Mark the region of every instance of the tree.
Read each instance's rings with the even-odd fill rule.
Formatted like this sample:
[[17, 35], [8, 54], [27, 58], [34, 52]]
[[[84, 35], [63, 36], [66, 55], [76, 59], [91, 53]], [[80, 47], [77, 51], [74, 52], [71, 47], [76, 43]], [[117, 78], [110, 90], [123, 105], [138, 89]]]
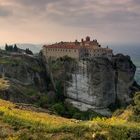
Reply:
[[8, 47], [8, 51], [12, 52], [13, 50], [13, 46], [11, 45], [9, 46]]
[[16, 52], [18, 51], [18, 48], [16, 44], [15, 44], [13, 49], [15, 53]]
[[26, 55], [27, 54], [33, 55], [33, 53], [30, 49], [29, 51], [29, 48], [26, 48], [25, 53], [26, 51]]
[[7, 52], [9, 48], [7, 44], [5, 44], [5, 49]]

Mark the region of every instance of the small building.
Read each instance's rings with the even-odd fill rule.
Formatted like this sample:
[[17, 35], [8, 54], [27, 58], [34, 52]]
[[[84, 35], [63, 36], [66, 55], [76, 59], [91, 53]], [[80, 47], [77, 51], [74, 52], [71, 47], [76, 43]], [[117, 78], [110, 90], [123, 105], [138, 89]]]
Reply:
[[108, 58], [112, 57], [113, 52], [112, 49], [108, 48], [102, 48], [100, 44], [99, 44], [97, 40], [93, 40], [91, 41], [89, 36], [87, 36], [85, 40], [83, 39], [81, 39], [81, 42], [78, 42], [77, 40], [74, 42], [61, 42], [50, 45], [44, 45], [43, 48], [43, 54], [45, 55], [46, 59], [51, 58], [57, 58], [65, 56], [68, 56], [72, 58], [78, 59], [94, 57], [108, 57]]

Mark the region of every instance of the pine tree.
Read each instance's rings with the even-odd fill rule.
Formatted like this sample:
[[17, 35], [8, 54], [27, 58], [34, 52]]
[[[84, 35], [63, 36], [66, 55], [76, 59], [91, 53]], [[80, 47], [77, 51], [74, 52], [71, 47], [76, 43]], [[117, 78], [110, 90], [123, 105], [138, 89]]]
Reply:
[[29, 48], [26, 48], [25, 53], [26, 51], [26, 55], [27, 54], [33, 55], [33, 53], [30, 49], [29, 51]]
[[5, 45], [5, 50], [8, 51], [9, 49], [8, 45], [6, 43]]
[[13, 50], [15, 51], [13, 52], [18, 52], [18, 48], [16, 44], [15, 43]]

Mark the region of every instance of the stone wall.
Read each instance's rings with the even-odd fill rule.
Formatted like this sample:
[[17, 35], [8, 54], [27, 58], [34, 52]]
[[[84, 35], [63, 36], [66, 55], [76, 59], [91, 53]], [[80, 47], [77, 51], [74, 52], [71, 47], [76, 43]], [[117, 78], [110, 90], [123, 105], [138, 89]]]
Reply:
[[43, 53], [46, 57], [48, 60], [49, 57], [54, 58], [58, 58], [66, 56], [68, 56], [72, 58], [79, 59], [79, 49], [75, 48], [75, 49], [59, 48], [49, 48], [43, 47]]

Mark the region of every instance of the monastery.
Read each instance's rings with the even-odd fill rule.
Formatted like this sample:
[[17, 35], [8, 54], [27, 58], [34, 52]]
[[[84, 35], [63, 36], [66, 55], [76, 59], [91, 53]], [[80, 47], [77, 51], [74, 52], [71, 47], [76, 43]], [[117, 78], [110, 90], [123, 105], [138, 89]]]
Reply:
[[54, 59], [65, 56], [68, 56], [75, 59], [80, 59], [94, 57], [104, 57], [111, 58], [113, 54], [113, 53], [112, 49], [108, 48], [102, 48], [100, 44], [99, 44], [97, 40], [91, 40], [89, 36], [87, 36], [85, 40], [83, 39], [82, 38], [80, 42], [76, 40], [74, 41], [76, 42], [63, 42], [57, 43], [50, 45], [44, 45], [43, 48], [43, 52], [46, 58], [54, 58]]

